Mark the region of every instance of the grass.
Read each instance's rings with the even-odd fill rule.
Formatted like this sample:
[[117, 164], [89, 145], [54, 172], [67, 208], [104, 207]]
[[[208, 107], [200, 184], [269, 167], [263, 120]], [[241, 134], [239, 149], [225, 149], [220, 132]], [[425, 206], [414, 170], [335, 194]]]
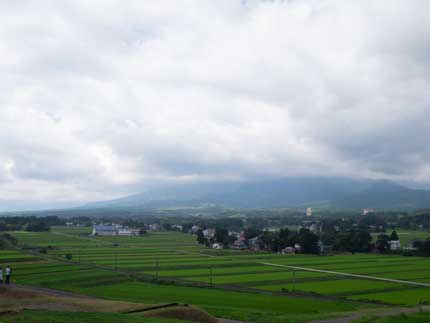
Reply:
[[369, 299], [386, 303], [400, 305], [409, 305], [426, 304], [430, 303], [430, 288], [412, 288], [407, 290], [374, 293], [358, 295], [348, 296], [349, 299], [357, 300], [364, 299], [364, 300]]
[[281, 291], [282, 289], [293, 290], [293, 288], [296, 290], [308, 292], [313, 292], [325, 295], [332, 295], [345, 293], [349, 293], [353, 292], [358, 291], [362, 292], [368, 290], [383, 290], [387, 288], [390, 288], [402, 286], [402, 285], [393, 283], [374, 281], [369, 280], [345, 279], [341, 279], [337, 280], [331, 280], [315, 282], [299, 283], [294, 285], [291, 283], [287, 285], [278, 285], [259, 286], [259, 288], [267, 290], [277, 291]]
[[[68, 290], [111, 299], [146, 303], [177, 302], [195, 304], [216, 315], [242, 320], [276, 322], [296, 320], [335, 315], [355, 310], [362, 307], [350, 302], [354, 300], [376, 301], [394, 304], [414, 305], [424, 302], [430, 302], [430, 293], [428, 289], [405, 286], [401, 284], [361, 279], [352, 279], [324, 273], [300, 271], [293, 273], [290, 269], [263, 265], [263, 262], [406, 280], [417, 281], [430, 281], [430, 258], [389, 255], [359, 254], [321, 257], [309, 255], [288, 256], [275, 254], [242, 252], [231, 250], [216, 252], [197, 244], [194, 236], [175, 232], [154, 232], [142, 237], [90, 237], [88, 228], [75, 228], [55, 227], [52, 232], [36, 233], [12, 232], [22, 246], [52, 247], [47, 250], [48, 259], [16, 251], [9, 251], [0, 255], [0, 264], [11, 263], [14, 269], [13, 279], [18, 283]], [[212, 282], [217, 288], [200, 288], [175, 285], [158, 285], [135, 280], [149, 277], [174, 278], [179, 282], [196, 284], [209, 283], [212, 268]], [[282, 289], [291, 290], [293, 281], [295, 290], [340, 298], [339, 301], [329, 300], [324, 301], [278, 294]], [[66, 254], [72, 254], [73, 265], [64, 262]], [[243, 288], [242, 292], [221, 290], [228, 287]], [[115, 268], [135, 276], [131, 278], [124, 274], [115, 272]], [[250, 287], [259, 293], [246, 292]]]

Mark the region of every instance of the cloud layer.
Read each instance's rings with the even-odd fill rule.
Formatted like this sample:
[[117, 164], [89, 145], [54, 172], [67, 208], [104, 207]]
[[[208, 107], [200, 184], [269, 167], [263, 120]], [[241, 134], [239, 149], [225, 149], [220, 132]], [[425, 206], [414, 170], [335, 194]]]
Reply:
[[65, 205], [119, 196], [144, 189], [156, 183], [301, 175], [327, 175], [390, 179], [423, 183], [430, 183], [430, 4], [427, 0], [355, 1], [331, 0], [249, 1], [84, 1], [4, 1], [0, 2], [0, 201], [0, 209], [21, 207]]

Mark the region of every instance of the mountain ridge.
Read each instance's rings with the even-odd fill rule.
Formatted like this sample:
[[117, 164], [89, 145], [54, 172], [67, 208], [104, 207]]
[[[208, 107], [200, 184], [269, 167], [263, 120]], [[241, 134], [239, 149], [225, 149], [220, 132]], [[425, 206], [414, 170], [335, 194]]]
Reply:
[[388, 209], [417, 209], [430, 207], [430, 190], [414, 189], [386, 180], [361, 180], [346, 178], [312, 177], [296, 177], [265, 180], [260, 180], [244, 182], [226, 182], [174, 185], [167, 187], [161, 187], [144, 193], [140, 193], [113, 200], [95, 202], [87, 204], [83, 208], [108, 207], [164, 207], [181, 206], [216, 205], [233, 208], [294, 208], [292, 207], [323, 205], [328, 208], [357, 209], [367, 208]]

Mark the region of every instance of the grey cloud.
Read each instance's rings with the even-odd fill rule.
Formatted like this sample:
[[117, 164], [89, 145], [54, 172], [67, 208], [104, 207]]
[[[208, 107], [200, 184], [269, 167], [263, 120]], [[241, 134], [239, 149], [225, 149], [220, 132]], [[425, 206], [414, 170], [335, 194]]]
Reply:
[[0, 12], [0, 74], [0, 194], [9, 201], [23, 200], [23, 195], [39, 206], [52, 199], [67, 203], [114, 197], [166, 181], [193, 181], [324, 174], [328, 175], [395, 179], [425, 187], [430, 182], [430, 149], [427, 140], [429, 136], [430, 92], [430, 3], [424, 0], [387, 2], [330, 0], [256, 1], [226, 1], [184, 1], [181, 6], [169, 1], [145, 2], [124, 2], [47, 1], [42, 5], [37, 2], [4, 2]]

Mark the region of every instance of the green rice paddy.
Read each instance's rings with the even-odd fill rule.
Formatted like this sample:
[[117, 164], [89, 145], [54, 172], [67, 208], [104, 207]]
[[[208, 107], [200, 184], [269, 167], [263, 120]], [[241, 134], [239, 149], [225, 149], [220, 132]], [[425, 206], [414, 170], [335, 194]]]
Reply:
[[[417, 282], [430, 282], [430, 258], [364, 254], [330, 256], [286, 255], [232, 251], [217, 253], [197, 244], [194, 236], [177, 232], [152, 232], [142, 237], [91, 237], [87, 228], [62, 228], [43, 233], [11, 232], [24, 250], [4, 251], [0, 254], [0, 266], [10, 264], [14, 270], [13, 280], [18, 283], [68, 290], [112, 299], [146, 303], [177, 302], [191, 303], [206, 309], [212, 314], [229, 318], [267, 322], [317, 317], [355, 310], [362, 307], [373, 306], [371, 302], [401, 305], [411, 305], [430, 303], [430, 287], [415, 286], [399, 283], [347, 277], [330, 273], [312, 272], [265, 265], [263, 263], [293, 266]], [[37, 252], [34, 247], [45, 248], [46, 254]], [[69, 263], [65, 260], [67, 253], [73, 256]], [[157, 278], [167, 282], [162, 284], [154, 283]]]

